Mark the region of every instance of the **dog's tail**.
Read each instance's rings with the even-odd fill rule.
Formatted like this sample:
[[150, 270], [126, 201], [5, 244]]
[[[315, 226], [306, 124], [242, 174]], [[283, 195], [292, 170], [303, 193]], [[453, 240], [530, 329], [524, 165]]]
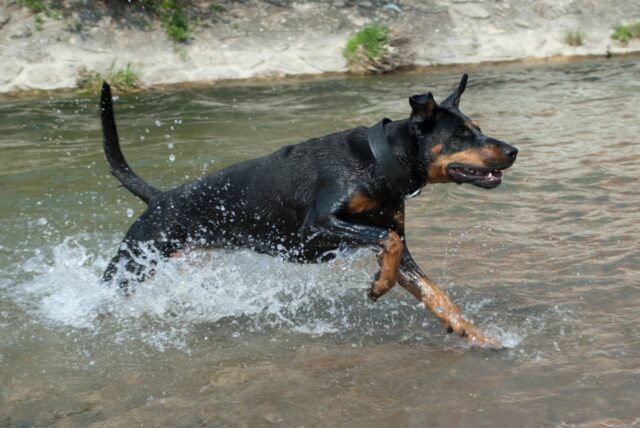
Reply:
[[148, 204], [153, 199], [163, 192], [153, 187], [140, 178], [129, 166], [126, 161], [120, 148], [117, 132], [113, 109], [111, 90], [110, 86], [104, 81], [102, 88], [101, 95], [101, 118], [103, 134], [103, 146], [106, 158], [110, 167], [110, 171], [122, 184], [125, 188]]

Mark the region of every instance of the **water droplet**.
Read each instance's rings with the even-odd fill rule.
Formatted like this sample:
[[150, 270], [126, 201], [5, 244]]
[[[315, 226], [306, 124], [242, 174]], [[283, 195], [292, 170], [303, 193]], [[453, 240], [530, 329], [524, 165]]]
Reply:
[[160, 120], [156, 120], [155, 122], [155, 126], [158, 127], [162, 126], [162, 122]]
[[127, 216], [128, 217], [132, 217], [134, 212], [132, 208], [127, 208], [126, 212]]
[[172, 153], [169, 157], [169, 161], [172, 162], [174, 162], [176, 159], [175, 155], [173, 154]]
[[45, 225], [49, 222], [48, 221], [46, 218], [42, 217], [38, 219], [38, 224], [41, 225]]

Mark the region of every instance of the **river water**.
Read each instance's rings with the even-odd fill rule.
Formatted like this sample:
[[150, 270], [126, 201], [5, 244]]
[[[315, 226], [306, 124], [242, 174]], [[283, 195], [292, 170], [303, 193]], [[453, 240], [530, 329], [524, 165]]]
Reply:
[[[640, 424], [640, 181], [640, 66], [636, 58], [545, 65], [509, 65], [473, 69], [460, 107], [489, 134], [520, 147], [518, 159], [500, 187], [489, 191], [469, 186], [433, 185], [407, 204], [407, 240], [416, 260], [462, 309], [466, 317], [506, 346], [502, 351], [475, 349], [445, 333], [437, 321], [398, 286], [377, 303], [368, 302], [365, 291], [376, 268], [375, 254], [362, 250], [322, 265], [297, 265], [247, 251], [192, 253], [160, 265], [156, 276], [127, 297], [100, 282], [101, 274], [127, 227], [144, 207], [109, 175], [102, 156], [96, 97], [59, 96], [42, 99], [5, 99], [0, 102], [0, 256], [0, 426], [283, 426], [415, 427], [434, 426], [614, 426]], [[407, 96], [431, 90], [441, 100], [457, 83], [463, 70], [448, 69], [392, 76], [175, 90], [123, 96], [114, 103], [124, 151], [137, 173], [163, 190], [240, 160], [267, 154], [285, 144], [376, 121], [383, 116], [399, 119], [408, 115]]]

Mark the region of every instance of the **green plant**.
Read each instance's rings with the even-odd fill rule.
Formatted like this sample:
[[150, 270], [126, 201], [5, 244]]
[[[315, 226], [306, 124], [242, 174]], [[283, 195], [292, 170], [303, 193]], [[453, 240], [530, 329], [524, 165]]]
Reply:
[[619, 24], [614, 27], [614, 31], [610, 38], [617, 40], [624, 46], [628, 44], [633, 35], [630, 27], [625, 25]]
[[49, 9], [47, 5], [43, 1], [39, 0], [19, 0], [19, 4], [29, 9], [34, 15], [33, 17], [34, 21], [34, 27], [36, 31], [41, 31], [43, 27], [44, 20], [41, 14], [43, 13], [49, 16]]
[[117, 70], [115, 68], [115, 61], [112, 65], [108, 79], [113, 87], [120, 90], [124, 91], [134, 89], [140, 86], [140, 79], [137, 73], [129, 63], [125, 68]]
[[224, 6], [220, 4], [214, 3], [209, 6], [209, 12], [215, 14], [223, 13], [226, 10]]
[[80, 91], [90, 93], [99, 93], [103, 80], [109, 81], [112, 87], [123, 92], [132, 90], [140, 87], [140, 78], [130, 63], [124, 69], [115, 69], [115, 61], [106, 75], [102, 75], [95, 71], [91, 71], [83, 70], [78, 73], [77, 85]]
[[348, 40], [345, 48], [343, 54], [348, 60], [352, 60], [361, 45], [364, 53], [369, 59], [373, 60], [379, 58], [382, 53], [384, 48], [388, 45], [389, 41], [388, 35], [389, 31], [388, 27], [374, 25], [370, 26], [367, 26], [358, 32]]
[[94, 94], [99, 92], [101, 87], [102, 81], [103, 79], [101, 75], [94, 71], [81, 70], [78, 74], [77, 80], [76, 84], [80, 91], [82, 92]]
[[[59, 10], [51, 9], [53, 8], [61, 8], [60, 3], [51, 1], [47, 2], [40, 0], [18, 0], [17, 3], [29, 9], [29, 10], [33, 15], [34, 23], [34, 27], [37, 31], [41, 31], [45, 21], [44, 17], [48, 18], [52, 18], [56, 20], [60, 20], [63, 18], [63, 14]], [[12, 1], [16, 3], [16, 0]]]
[[630, 27], [631, 33], [634, 38], [640, 38], [640, 21], [638, 22], [637, 22]]
[[565, 35], [565, 43], [566, 43], [571, 46], [577, 47], [578, 46], [582, 46], [584, 37], [583, 33], [579, 30], [574, 30], [576, 31], [568, 31]]
[[71, 26], [73, 32], [80, 33], [83, 31], [83, 25], [81, 21], [77, 20], [75, 22], [74, 20], [72, 27]]
[[23, 6], [27, 7], [32, 13], [37, 14], [42, 13], [46, 13], [48, 12], [48, 8], [46, 4], [40, 0], [20, 0], [19, 3]]
[[185, 42], [190, 38], [189, 27], [189, 21], [186, 13], [183, 7], [179, 4], [177, 0], [145, 0], [143, 3], [145, 7], [154, 12], [158, 15], [169, 38], [175, 42]]
[[37, 31], [41, 31], [43, 27], [44, 19], [43, 21], [42, 15], [39, 14], [35, 14], [34, 17], [34, 26]]

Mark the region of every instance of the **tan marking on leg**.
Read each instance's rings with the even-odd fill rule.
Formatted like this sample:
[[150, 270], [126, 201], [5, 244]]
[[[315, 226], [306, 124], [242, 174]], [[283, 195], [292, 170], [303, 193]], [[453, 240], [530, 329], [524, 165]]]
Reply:
[[407, 290], [418, 300], [423, 302], [426, 308], [436, 316], [447, 330], [456, 334], [466, 340], [476, 345], [489, 346], [498, 348], [502, 346], [495, 340], [485, 336], [476, 330], [474, 326], [462, 317], [459, 309], [449, 298], [445, 293], [441, 290], [425, 275], [406, 271], [401, 269], [399, 273], [398, 280], [399, 284]]
[[375, 209], [378, 205], [377, 202], [363, 195], [357, 194], [350, 199], [348, 205], [348, 212], [352, 214], [357, 214]]
[[396, 284], [402, 254], [404, 245], [400, 237], [396, 232], [390, 231], [387, 235], [383, 242], [383, 249], [378, 258], [380, 270], [372, 284], [369, 293], [369, 297], [374, 301], [383, 295]]
[[405, 222], [405, 215], [404, 211], [399, 211], [394, 214], [393, 219], [394, 223], [395, 223], [398, 230], [404, 230]]

